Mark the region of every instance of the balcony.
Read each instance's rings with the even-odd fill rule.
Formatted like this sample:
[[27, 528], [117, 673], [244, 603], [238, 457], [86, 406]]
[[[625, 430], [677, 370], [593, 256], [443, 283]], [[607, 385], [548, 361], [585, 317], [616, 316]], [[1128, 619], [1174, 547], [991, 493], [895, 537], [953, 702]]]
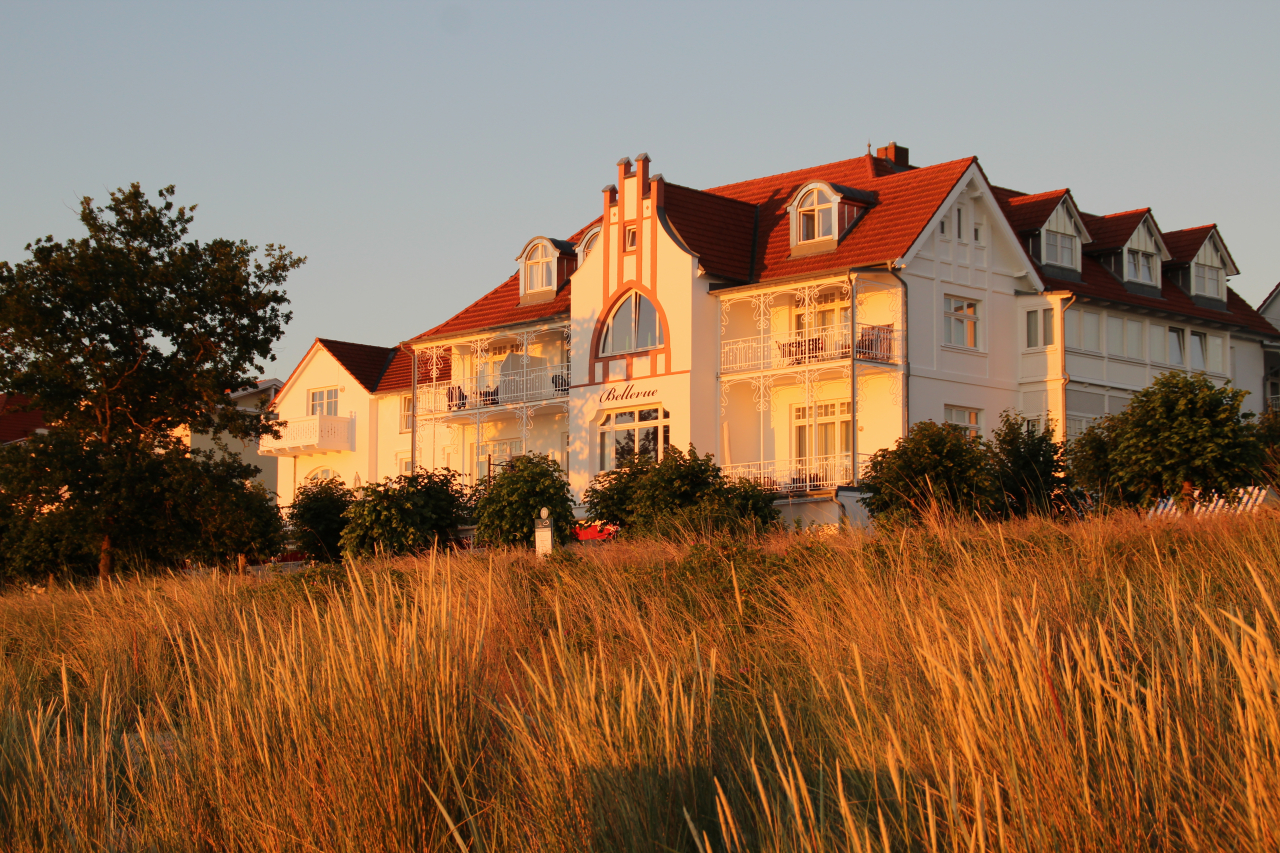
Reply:
[[[853, 483], [853, 472], [850, 453], [834, 455], [744, 463], [723, 466], [722, 471], [727, 478], [752, 480], [770, 491], [789, 493], [834, 489], [839, 486]], [[868, 457], [859, 453], [859, 465], [865, 464]]]
[[466, 377], [458, 381], [444, 382], [420, 386], [418, 401], [419, 412], [425, 414], [445, 413], [542, 401], [568, 397], [570, 384], [570, 364], [558, 364], [479, 377]]
[[824, 326], [802, 331], [791, 331], [724, 341], [721, 350], [721, 373], [767, 370], [791, 366], [808, 365], [849, 359], [852, 355], [860, 361], [896, 365], [902, 364], [904, 355], [903, 333], [889, 325], [857, 324], [855, 335], [848, 324]]
[[354, 449], [354, 418], [328, 415], [295, 418], [281, 424], [281, 438], [263, 437], [260, 442], [259, 453], [264, 455], [293, 456], [320, 453], [349, 451]]

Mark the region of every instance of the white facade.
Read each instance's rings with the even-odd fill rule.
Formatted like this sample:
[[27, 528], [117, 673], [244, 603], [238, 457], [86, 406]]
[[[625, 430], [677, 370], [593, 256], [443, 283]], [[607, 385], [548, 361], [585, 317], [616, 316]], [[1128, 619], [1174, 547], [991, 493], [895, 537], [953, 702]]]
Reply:
[[[622, 453], [663, 453], [668, 445], [713, 453], [728, 475], [763, 481], [809, 518], [834, 519], [867, 456], [899, 440], [912, 422], [949, 420], [988, 435], [1004, 409], [1054, 421], [1060, 436], [1074, 434], [1166, 369], [1196, 370], [1251, 390], [1251, 404], [1263, 398], [1263, 344], [1280, 336], [1249, 308], [1172, 293], [1171, 274], [1213, 283], [1201, 267], [1218, 264], [1223, 298], [1231, 265], [1215, 229], [1188, 261], [1168, 250], [1152, 218], [1083, 218], [1068, 194], [1029, 215], [1017, 194], [991, 187], [975, 159], [911, 170], [904, 149], [701, 193], [649, 176], [647, 156], [618, 164], [617, 183], [605, 188], [600, 219], [567, 241], [535, 238], [520, 252], [518, 274], [456, 317], [387, 353], [385, 375], [356, 379], [376, 347], [336, 356], [318, 342], [276, 400], [287, 435], [263, 451], [282, 456], [278, 491], [286, 505], [301, 479], [329, 472], [351, 483], [388, 477], [414, 466], [452, 468], [474, 483], [514, 454], [546, 452], [564, 465], [576, 497]], [[1136, 252], [1136, 281], [1125, 285], [1123, 266], [1129, 250]], [[1093, 230], [1125, 237], [1113, 248], [1090, 236]], [[1177, 231], [1180, 247], [1200, 236]]]

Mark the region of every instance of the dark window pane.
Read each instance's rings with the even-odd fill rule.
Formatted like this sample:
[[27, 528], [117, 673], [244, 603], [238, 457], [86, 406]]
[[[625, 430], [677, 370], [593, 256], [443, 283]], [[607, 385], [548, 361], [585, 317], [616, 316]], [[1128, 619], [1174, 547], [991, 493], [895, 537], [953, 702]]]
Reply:
[[658, 319], [655, 307], [646, 297], [638, 296], [638, 315], [636, 348], [641, 349], [655, 347], [659, 344], [658, 327]]
[[599, 467], [601, 471], [613, 469], [611, 456], [612, 444], [612, 433], [607, 431], [602, 431], [599, 435]]
[[633, 411], [616, 413], [615, 420], [616, 424], [627, 424], [634, 423], [636, 419], [636, 413]]
[[662, 441], [663, 453], [665, 453], [670, 447], [670, 429], [669, 425], [664, 425], [662, 428], [663, 437]]
[[651, 409], [639, 410], [639, 421], [652, 421], [658, 419], [658, 408], [653, 408]]
[[639, 429], [639, 439], [638, 454], [642, 456], [653, 458], [657, 458], [658, 444], [658, 428], [656, 427], [647, 427]]
[[630, 352], [634, 349], [633, 333], [634, 327], [634, 300], [628, 297], [619, 308], [613, 317], [612, 326], [612, 332], [613, 340], [611, 352], [618, 353]]
[[615, 439], [614, 445], [615, 449], [615, 459], [620, 460], [631, 457], [635, 452], [635, 430], [619, 430], [614, 433]]

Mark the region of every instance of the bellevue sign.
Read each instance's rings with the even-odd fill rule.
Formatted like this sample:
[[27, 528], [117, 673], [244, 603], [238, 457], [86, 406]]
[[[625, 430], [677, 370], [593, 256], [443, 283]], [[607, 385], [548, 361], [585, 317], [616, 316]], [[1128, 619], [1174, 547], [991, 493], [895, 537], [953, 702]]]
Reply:
[[656, 397], [657, 393], [655, 389], [637, 390], [632, 384], [627, 384], [620, 389], [616, 386], [609, 387], [599, 395], [599, 403], [603, 404], [615, 402], [640, 401], [650, 398]]

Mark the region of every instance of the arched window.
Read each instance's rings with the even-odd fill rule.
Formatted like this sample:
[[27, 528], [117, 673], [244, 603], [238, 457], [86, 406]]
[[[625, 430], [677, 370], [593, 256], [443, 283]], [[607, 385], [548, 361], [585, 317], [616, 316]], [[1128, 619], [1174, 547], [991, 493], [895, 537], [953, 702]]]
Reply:
[[335, 471], [328, 467], [323, 467], [313, 470], [306, 478], [307, 480], [315, 482], [332, 479], [337, 479], [341, 482], [341, 479]]
[[589, 233], [582, 242], [580, 250], [580, 256], [583, 260], [595, 247], [601, 232], [597, 229]]
[[531, 249], [526, 257], [525, 268], [525, 292], [535, 292], [545, 290], [553, 287], [556, 258], [545, 243], [538, 243]]
[[833, 238], [833, 198], [823, 190], [816, 188], [806, 193], [800, 201], [797, 207], [799, 218], [799, 242]]
[[620, 354], [659, 347], [664, 343], [663, 333], [656, 309], [650, 300], [638, 293], [633, 292], [623, 299], [606, 325], [601, 340], [600, 355]]

